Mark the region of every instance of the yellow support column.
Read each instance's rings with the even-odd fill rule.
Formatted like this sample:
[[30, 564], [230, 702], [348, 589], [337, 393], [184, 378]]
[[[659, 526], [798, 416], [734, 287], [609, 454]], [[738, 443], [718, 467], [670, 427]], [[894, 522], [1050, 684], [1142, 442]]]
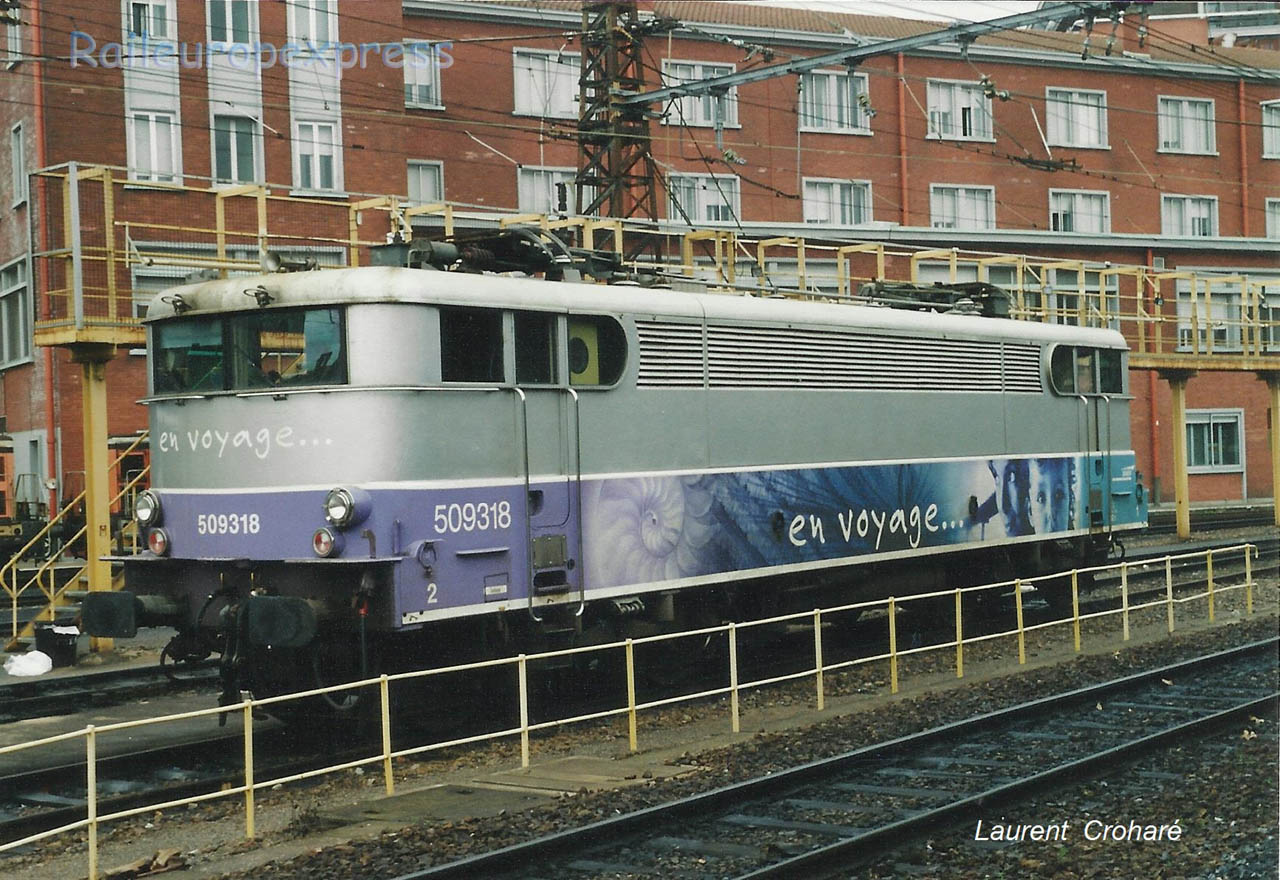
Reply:
[[1161, 376], [1169, 382], [1172, 396], [1172, 433], [1177, 533], [1179, 538], [1184, 540], [1190, 538], [1189, 497], [1186, 428], [1186, 388], [1190, 378], [1196, 373], [1191, 370], [1161, 371]]
[[[112, 589], [110, 563], [102, 559], [111, 553], [110, 512], [110, 461], [108, 448], [106, 364], [114, 355], [114, 347], [108, 344], [83, 343], [72, 346], [72, 359], [82, 367], [82, 403], [85, 481], [87, 584], [89, 591]], [[92, 638], [90, 644], [91, 651], [111, 650], [114, 642], [108, 638]]]

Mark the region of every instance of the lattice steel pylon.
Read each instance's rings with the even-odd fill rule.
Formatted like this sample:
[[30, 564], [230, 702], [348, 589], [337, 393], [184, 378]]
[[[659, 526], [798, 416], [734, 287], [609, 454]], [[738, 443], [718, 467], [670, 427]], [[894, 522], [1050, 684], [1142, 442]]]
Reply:
[[[675, 27], [676, 22], [662, 18], [641, 22], [635, 0], [584, 1], [579, 120], [578, 124], [579, 164], [577, 177], [576, 212], [579, 216], [597, 215], [623, 219], [639, 218], [657, 222], [657, 173], [651, 150], [649, 127], [650, 110], [643, 105], [622, 105], [617, 100], [620, 96], [646, 91], [642, 56], [643, 37]], [[649, 249], [643, 235], [628, 250], [629, 258]]]

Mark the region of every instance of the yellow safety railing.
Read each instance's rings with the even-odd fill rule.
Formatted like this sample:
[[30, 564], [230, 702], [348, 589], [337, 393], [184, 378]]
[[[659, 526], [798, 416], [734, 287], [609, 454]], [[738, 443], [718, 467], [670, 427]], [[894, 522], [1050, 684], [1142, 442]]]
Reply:
[[[11, 649], [18, 638], [30, 634], [36, 621], [44, 615], [46, 620], [54, 620], [56, 608], [67, 591], [73, 588], [88, 568], [88, 562], [65, 578], [62, 587], [57, 586], [57, 564], [62, 560], [61, 551], [52, 553], [29, 573], [24, 581], [21, 577], [21, 562], [32, 549], [40, 545], [51, 533], [54, 528], [65, 521], [84, 500], [87, 492], [81, 491], [56, 514], [16, 553], [0, 567], [0, 588], [9, 596], [11, 628], [7, 648]], [[42, 592], [47, 603], [32, 620], [20, 627], [18, 621], [20, 600], [33, 586]], [[131, 493], [149, 473], [149, 466], [134, 474], [108, 502], [108, 506], [113, 506]], [[129, 455], [149, 438], [145, 431], [117, 456], [112, 464], [113, 471]], [[136, 528], [130, 518], [126, 518], [122, 526], [112, 537], [113, 542], [120, 540]], [[69, 547], [86, 535], [87, 523], [62, 541], [62, 547]]]
[[[817, 709], [825, 709], [825, 676], [871, 663], [888, 662], [891, 694], [900, 691], [900, 659], [926, 652], [955, 649], [956, 677], [964, 676], [964, 648], [981, 642], [1017, 636], [1019, 665], [1026, 663], [1026, 634], [1055, 627], [1071, 626], [1075, 651], [1080, 652], [1082, 622], [1120, 615], [1124, 640], [1130, 640], [1130, 615], [1144, 609], [1166, 607], [1168, 632], [1175, 631], [1175, 606], [1208, 599], [1208, 621], [1214, 622], [1214, 597], [1243, 589], [1248, 616], [1254, 613], [1252, 560], [1258, 551], [1254, 544], [1166, 556], [1154, 560], [1120, 563], [998, 583], [846, 604], [835, 607], [616, 642], [403, 673], [261, 699], [247, 699], [232, 705], [81, 729], [0, 748], [2, 756], [81, 738], [85, 743], [87, 818], [0, 845], [0, 853], [64, 833], [88, 829], [89, 880], [98, 878], [97, 829], [107, 822], [237, 795], [244, 798], [246, 838], [256, 834], [256, 791], [373, 764], [381, 765], [385, 793], [395, 793], [394, 760], [501, 738], [520, 737], [522, 768], [530, 765], [530, 734], [562, 725], [625, 716], [630, 750], [638, 751], [638, 713], [687, 701], [728, 697], [732, 732], [741, 732], [741, 695], [744, 691], [807, 678], [814, 681]], [[221, 715], [241, 718], [243, 739], [243, 784], [213, 792], [99, 815], [96, 761], [102, 736], [147, 726]], [[375, 754], [338, 764], [265, 780], [256, 778], [254, 760], [254, 710], [333, 693], [346, 693], [376, 687], [381, 723], [381, 747]], [[499, 667], [515, 667], [518, 683], [519, 722], [515, 727], [396, 750], [392, 740], [390, 683]], [[530, 721], [528, 675], [531, 662], [620, 649], [626, 668], [626, 704], [617, 708], [539, 722]], [[730, 679], [724, 686], [647, 701], [637, 700], [635, 647], [691, 637], [709, 640], [718, 636], [726, 638]], [[799, 671], [748, 681], [739, 679], [739, 634], [754, 628], [807, 622], [813, 627], [814, 666]], [[823, 627], [836, 614], [882, 609], [886, 614], [888, 652], [831, 663], [824, 661]], [[904, 604], [954, 598], [955, 640], [901, 650], [898, 646], [898, 614]], [[1016, 627], [966, 638], [963, 633], [964, 597], [1013, 589]], [[1038, 583], [1066, 578], [1071, 584], [1072, 616], [1027, 626], [1023, 612], [1022, 593]], [[1080, 614], [1078, 588], [1080, 575], [1118, 571], [1121, 582], [1121, 608]], [[1204, 558], [1208, 589], [1188, 596], [1174, 597], [1174, 562]], [[1130, 603], [1129, 578], [1134, 571], [1164, 568], [1165, 596], [1139, 605]], [[1225, 585], [1214, 579], [1213, 560], [1243, 555], [1243, 582]]]

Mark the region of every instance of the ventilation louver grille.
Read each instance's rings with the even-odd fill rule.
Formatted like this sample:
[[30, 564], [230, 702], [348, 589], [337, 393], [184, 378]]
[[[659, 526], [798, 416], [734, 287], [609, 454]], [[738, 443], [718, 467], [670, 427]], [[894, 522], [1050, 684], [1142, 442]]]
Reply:
[[[707, 381], [711, 388], [786, 388], [996, 392], [1001, 390], [1039, 394], [1042, 390], [1039, 346], [1028, 344], [958, 340], [919, 339], [913, 337], [799, 329], [714, 326], [707, 327], [706, 351]], [[703, 342], [700, 326], [689, 324], [637, 322], [640, 345], [639, 387], [703, 387]]]

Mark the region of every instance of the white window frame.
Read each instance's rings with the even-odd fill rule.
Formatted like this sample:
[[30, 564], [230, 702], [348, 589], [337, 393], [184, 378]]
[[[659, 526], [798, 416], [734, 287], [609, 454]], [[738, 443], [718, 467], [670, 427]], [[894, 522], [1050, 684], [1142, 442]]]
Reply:
[[[830, 178], [804, 177], [802, 181], [802, 202], [804, 223], [840, 226], [853, 226], [871, 223], [873, 218], [872, 184], [870, 180]], [[863, 194], [863, 217], [850, 220], [846, 223], [839, 220], [828, 220], [818, 216], [818, 211], [814, 210], [820, 201], [832, 212], [838, 211], [843, 216], [846, 206], [851, 216], [854, 212], [855, 203], [852, 197], [854, 190], [860, 190]], [[839, 199], [831, 197], [820, 198], [818, 191], [825, 189], [833, 196], [839, 193]], [[843, 198], [846, 194], [851, 196], [847, 206]]]
[[[1210, 458], [1209, 463], [1193, 464], [1193, 446], [1189, 435], [1187, 438], [1187, 473], [1240, 473], [1245, 470], [1246, 458], [1244, 423], [1244, 410], [1240, 408], [1223, 408], [1225, 409], [1186, 410], [1186, 426], [1188, 435], [1191, 434], [1193, 426], [1204, 426], [1209, 434], [1206, 445]], [[1213, 461], [1220, 453], [1219, 444], [1213, 443], [1213, 424], [1232, 424], [1236, 425], [1236, 450], [1239, 460], [1233, 463], [1217, 462]]]
[[[860, 96], [869, 96], [869, 78], [867, 74], [853, 72], [846, 70], [816, 70], [802, 74], [798, 116], [799, 131], [835, 134], [872, 135], [868, 110], [859, 101]], [[822, 78], [824, 91], [829, 95], [834, 91], [836, 98], [824, 103], [827, 118], [815, 121], [810, 111], [815, 102], [806, 97], [816, 92], [817, 78]], [[843, 124], [838, 118], [843, 114], [845, 118]]]
[[[932, 228], [953, 229], [960, 231], [996, 230], [996, 206], [994, 186], [976, 186], [960, 184], [930, 184], [930, 224]], [[989, 207], [990, 224], [983, 226], [962, 226], [959, 200], [962, 194], [984, 192], [990, 196], [986, 201]], [[953, 191], [956, 195], [957, 201], [954, 222], [939, 222], [936, 199]]]
[[[1109, 234], [1111, 230], [1110, 191], [1066, 189], [1052, 189], [1048, 190], [1049, 208], [1049, 227], [1050, 231], [1086, 234]], [[1057, 218], [1059, 212], [1055, 210], [1054, 197], [1072, 197], [1071, 216], [1092, 216], [1092, 212], [1082, 211], [1080, 207], [1082, 201], [1102, 198], [1102, 228], [1098, 230], [1079, 230], [1073, 220], [1071, 229], [1063, 229]]]
[[[22, 27], [21, 22], [6, 24], [6, 63], [8, 68], [14, 67], [22, 58]], [[22, 9], [16, 9], [10, 14], [20, 15]]]
[[[301, 118], [293, 121], [293, 177], [295, 190], [310, 193], [336, 194], [344, 192], [341, 132], [340, 120], [332, 118]], [[330, 128], [330, 135], [332, 186], [320, 186], [320, 161], [321, 157], [319, 136], [321, 127]], [[303, 146], [313, 147], [308, 163], [303, 161]], [[304, 185], [304, 170], [310, 171], [312, 186]], [[306, 141], [304, 128], [311, 129], [310, 142]], [[308, 170], [304, 165], [311, 165]]]
[[[1048, 86], [1045, 91], [1046, 99], [1046, 140], [1049, 145], [1094, 149], [1109, 149], [1107, 92], [1103, 90], [1082, 89]], [[1079, 116], [1086, 111], [1096, 115], [1096, 127], [1079, 124]], [[1092, 99], [1100, 96], [1100, 106], [1082, 103], [1079, 99], [1085, 97]], [[1097, 132], [1094, 138], [1079, 136], [1083, 132]]]
[[[543, 118], [577, 118], [579, 110], [578, 96], [581, 61], [579, 54], [574, 53], [516, 47], [513, 50], [513, 74], [515, 82], [513, 115]], [[567, 82], [560, 78], [569, 77]]]
[[564, 166], [545, 166], [523, 165], [517, 169], [517, 208], [522, 213], [532, 213], [552, 215], [558, 213], [558, 195], [556, 187], [557, 183], [566, 183], [566, 214], [574, 214], [576, 203], [576, 187], [574, 183], [577, 173], [576, 168]]
[[[289, 31], [291, 38], [297, 41], [307, 41], [318, 50], [330, 48], [338, 42], [338, 25], [337, 0], [290, 0], [288, 5], [289, 19]], [[315, 35], [316, 25], [323, 20], [326, 33], [324, 38], [318, 40]], [[318, 7], [321, 2], [328, 8], [322, 12]]]
[[1208, 352], [1209, 334], [1213, 335], [1213, 351], [1218, 352], [1239, 352], [1242, 348], [1242, 332], [1243, 316], [1239, 286], [1234, 290], [1226, 289], [1220, 284], [1211, 285], [1209, 309], [1205, 311], [1204, 291], [1198, 286], [1195, 304], [1195, 335], [1199, 339], [1193, 339], [1192, 304], [1191, 292], [1188, 282], [1180, 279], [1177, 283], [1176, 313], [1178, 322], [1177, 351]]
[[[238, 186], [246, 182], [263, 182], [263, 156], [262, 127], [259, 121], [251, 116], [230, 113], [225, 114], [213, 113], [210, 118], [210, 139], [212, 176], [215, 186]], [[229, 178], [218, 175], [217, 159], [216, 130], [217, 120], [222, 118], [241, 119], [250, 122], [250, 137], [253, 150], [252, 162], [254, 167], [248, 181], [236, 176]], [[237, 165], [237, 153], [233, 136], [231, 145], [230, 156], [233, 167]], [[236, 171], [241, 171], [237, 166]]]
[[[251, 1], [246, 6], [246, 32], [244, 40], [235, 39], [233, 19], [234, 10], [232, 5], [239, 0], [206, 0], [205, 5], [207, 39], [210, 51], [226, 51], [230, 46], [251, 45], [258, 39], [258, 26], [257, 3]], [[214, 38], [212, 8], [215, 3], [221, 3], [225, 8], [225, 27], [227, 39], [218, 39]]]
[[[127, 43], [139, 42], [144, 38], [149, 42], [176, 40], [176, 16], [173, 0], [122, 0], [123, 32]], [[141, 34], [133, 30], [133, 12], [135, 7], [147, 7], [147, 30]], [[164, 33], [157, 33], [155, 26], [158, 21], [164, 28]]]
[[11, 166], [12, 206], [16, 207], [25, 203], [28, 198], [28, 180], [24, 132], [22, 124], [18, 123], [11, 128], [10, 138]]
[[19, 351], [9, 351], [10, 328], [0, 320], [0, 370], [29, 362], [33, 359], [33, 329], [31, 325], [33, 313], [29, 280], [29, 265], [27, 257], [23, 256], [0, 267], [0, 318], [8, 311], [9, 297], [15, 297], [19, 305], [12, 311], [19, 316], [20, 322], [16, 336]]
[[[182, 160], [180, 131], [178, 115], [173, 111], [141, 108], [128, 108], [125, 117], [129, 180], [143, 182], [178, 182], [182, 176]], [[157, 117], [167, 117], [169, 125], [170, 170], [158, 171], [159, 142], [157, 138]], [[136, 120], [140, 116], [148, 117], [148, 144], [138, 143]], [[147, 156], [147, 167], [149, 171], [144, 172], [140, 160], [145, 148]]]
[[[740, 128], [738, 112], [737, 88], [733, 87], [721, 98], [708, 94], [684, 96], [670, 99], [663, 109], [663, 125], [699, 127], [715, 127], [715, 104], [719, 100], [723, 116], [721, 124], [725, 128]], [[662, 80], [664, 87], [668, 87], [736, 73], [736, 65], [727, 63], [681, 59], [663, 58], [662, 63]], [[676, 65], [692, 67], [690, 71], [677, 73], [674, 69]]]
[[[423, 40], [406, 40], [403, 44], [403, 69], [405, 100], [405, 107], [419, 109], [444, 109], [442, 94], [442, 82], [439, 59], [434, 50], [435, 43]], [[425, 45], [431, 58], [430, 64], [422, 65], [414, 48]]]
[[[1219, 234], [1219, 223], [1218, 200], [1217, 196], [1176, 194], [1161, 194], [1161, 231], [1163, 235], [1187, 238], [1216, 238]], [[1194, 232], [1180, 230], [1172, 231], [1169, 227], [1169, 206], [1175, 202], [1181, 202], [1184, 220], [1192, 202], [1207, 202], [1211, 208], [1211, 232], [1207, 235], [1200, 235]]]
[[[409, 159], [407, 163], [406, 173], [407, 177], [407, 197], [410, 204], [415, 205], [430, 204], [443, 202], [445, 193], [444, 186], [443, 162], [436, 160], [423, 160]], [[439, 196], [433, 199], [426, 199], [414, 195], [412, 183], [415, 171], [421, 171], [429, 168], [435, 171], [435, 177], [439, 190]]]
[[[695, 226], [706, 224], [712, 225], [733, 223], [742, 218], [740, 179], [735, 175], [699, 173], [671, 172], [667, 178], [667, 201], [668, 219], [673, 222], [686, 223], [685, 216], [676, 208], [675, 188], [672, 181], [697, 182], [692, 205], [681, 203]], [[708, 218], [708, 208], [727, 208], [728, 217]]]
[[[991, 100], [984, 92], [980, 82], [929, 78], [927, 84], [928, 131], [926, 137], [931, 139], [965, 141], [995, 142], [994, 123]], [[951, 105], [948, 117], [951, 121], [944, 132], [941, 123], [943, 119], [943, 108], [938, 105], [944, 91], [948, 94]], [[968, 108], [971, 133], [966, 135], [963, 130], [964, 112]], [[959, 98], [967, 95], [970, 101], [967, 105]], [[978, 98], [978, 103], [971, 102], [974, 97]]]
[[1264, 204], [1266, 237], [1270, 239], [1280, 239], [1280, 198], [1266, 198]]
[[[1212, 99], [1182, 96], [1158, 95], [1157, 100], [1158, 141], [1157, 152], [1197, 155], [1218, 155], [1216, 141], [1216, 102]], [[1185, 144], [1188, 139], [1189, 127], [1196, 121], [1187, 116], [1184, 111], [1189, 105], [1207, 105], [1209, 110], [1207, 125], [1207, 145], [1205, 149], [1188, 149]], [[1170, 146], [1174, 132], [1171, 127], [1177, 125], [1177, 140], [1175, 145]]]
[[1260, 103], [1263, 147], [1262, 148], [1262, 159], [1280, 159], [1280, 100], [1275, 100]]

